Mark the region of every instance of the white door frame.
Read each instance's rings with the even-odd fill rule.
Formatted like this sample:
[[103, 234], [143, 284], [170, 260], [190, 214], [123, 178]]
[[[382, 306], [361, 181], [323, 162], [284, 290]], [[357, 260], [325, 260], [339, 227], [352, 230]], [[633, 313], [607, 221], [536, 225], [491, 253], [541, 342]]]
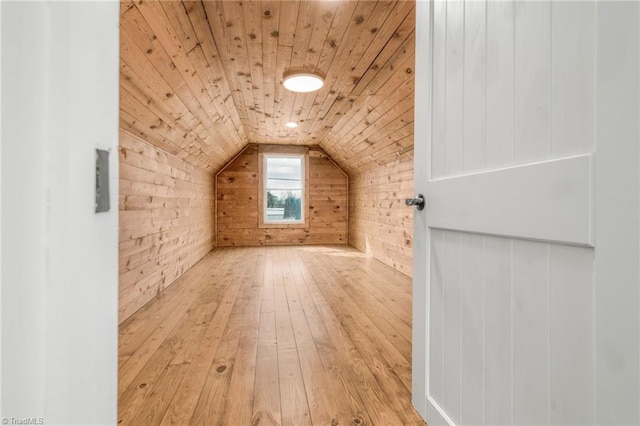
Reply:
[[[412, 346], [412, 398], [414, 406], [423, 418], [427, 419], [427, 403], [426, 398], [428, 387], [428, 343], [429, 317], [427, 313], [429, 294], [429, 264], [424, 260], [429, 258], [430, 238], [427, 224], [428, 204], [423, 211], [414, 211], [413, 297]], [[414, 147], [414, 186], [416, 194], [427, 194], [431, 166], [429, 161], [420, 161], [428, 158], [431, 147], [431, 103], [432, 80], [431, 76], [432, 58], [432, 11], [433, 5], [432, 1], [416, 1], [416, 11], [415, 92]]]
[[[2, 385], [0, 416], [7, 423], [27, 418], [47, 424], [117, 424], [118, 256], [118, 160], [119, 4], [115, 2], [54, 2], [0, 2], [0, 60], [2, 64], [2, 115], [0, 173], [4, 175], [0, 189], [1, 215], [0, 256], [1, 325], [0, 346]], [[96, 214], [96, 149], [110, 150], [110, 211]]]

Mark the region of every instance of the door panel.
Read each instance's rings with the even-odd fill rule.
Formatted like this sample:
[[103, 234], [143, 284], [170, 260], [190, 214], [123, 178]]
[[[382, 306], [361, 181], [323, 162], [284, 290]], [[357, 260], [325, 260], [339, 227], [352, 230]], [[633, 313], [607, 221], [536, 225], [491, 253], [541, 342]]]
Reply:
[[484, 260], [483, 279], [483, 357], [484, 385], [483, 389], [484, 411], [484, 423], [490, 425], [502, 425], [511, 423], [511, 400], [512, 378], [511, 371], [512, 331], [511, 310], [511, 282], [512, 240], [503, 238], [484, 237], [484, 249], [482, 255]]
[[461, 284], [462, 272], [461, 268], [462, 262], [462, 234], [455, 232], [445, 232], [442, 245], [440, 261], [442, 262], [442, 274], [441, 279], [443, 291], [443, 326], [443, 407], [456, 423], [460, 417], [461, 405], [461, 345], [463, 337], [461, 333]]
[[454, 424], [484, 424], [510, 424], [546, 424], [549, 418], [556, 424], [587, 424], [593, 421], [593, 411], [583, 408], [592, 406], [594, 393], [593, 346], [593, 249], [589, 248], [439, 230], [432, 230], [432, 252], [431, 266], [430, 333], [429, 396]]
[[594, 315], [593, 278], [594, 250], [569, 246], [551, 245], [549, 256], [549, 333], [549, 372], [550, 408], [549, 419], [552, 424], [577, 424], [582, 425], [594, 423], [593, 409], [585, 409], [585, 401], [592, 402], [595, 386], [593, 374], [594, 357], [593, 353], [594, 337], [593, 319]]
[[593, 179], [591, 154], [584, 154], [579, 156], [547, 161], [447, 178], [432, 180], [429, 186], [429, 225], [434, 228], [451, 229], [542, 240], [556, 241], [577, 244], [592, 245], [592, 201]]
[[544, 1], [514, 2], [514, 62], [513, 66], [514, 80], [514, 108], [513, 112], [514, 122], [514, 163], [523, 163], [543, 160], [549, 158], [550, 148], [552, 142], [549, 137], [551, 117], [550, 105], [551, 57], [550, 27], [551, 23], [551, 3]]
[[591, 151], [595, 148], [595, 112], [596, 92], [594, 88], [596, 75], [596, 2], [570, 2], [562, 1], [553, 3], [551, 58], [551, 85], [550, 89], [551, 99], [551, 157], [563, 157]]
[[514, 33], [515, 29], [514, 14], [514, 3], [507, 1], [487, 1], [486, 6], [486, 112], [485, 126], [486, 142], [484, 149], [485, 155], [485, 167], [490, 168], [504, 167], [513, 164], [514, 152], [514, 123], [513, 116], [514, 94]]
[[429, 281], [430, 283], [430, 303], [428, 308], [429, 318], [429, 327], [428, 332], [430, 344], [429, 347], [429, 363], [427, 371], [429, 376], [429, 387], [428, 391], [431, 398], [436, 401], [441, 405], [444, 400], [444, 379], [443, 375], [444, 355], [443, 351], [444, 345], [444, 297], [442, 263], [440, 259], [444, 259], [445, 231], [439, 230], [433, 230], [431, 233], [431, 246], [430, 251], [432, 258]]
[[[532, 241], [513, 240], [512, 285], [512, 339], [513, 356], [512, 360], [513, 382], [513, 425], [539, 425], [546, 424], [548, 413], [548, 355], [549, 311], [548, 288], [548, 269], [549, 245]], [[576, 332], [583, 332], [587, 330], [576, 330]]]
[[462, 258], [461, 297], [461, 336], [469, 336], [461, 341], [461, 418], [471, 424], [481, 424], [483, 419], [483, 357], [478, 355], [483, 354], [483, 306], [482, 302], [484, 290], [482, 285], [477, 285], [477, 278], [483, 276], [483, 253], [484, 237], [480, 235], [462, 234]]
[[[425, 344], [426, 405], [423, 411], [429, 424], [543, 424], [638, 423], [639, 389], [638, 364], [639, 324], [638, 265], [640, 187], [638, 178], [640, 98], [638, 79], [640, 51], [640, 8], [637, 3], [555, 2], [436, 1], [418, 6], [418, 26], [427, 19], [429, 31], [417, 29], [417, 41], [426, 40], [430, 67], [424, 73], [417, 67], [416, 80], [425, 77], [430, 83], [430, 103], [417, 96], [416, 115], [425, 114], [427, 126], [416, 125], [416, 171], [427, 162], [424, 181], [416, 182], [416, 189], [427, 196], [427, 210], [415, 216], [418, 223], [426, 222], [425, 247], [418, 243], [416, 266], [425, 259], [428, 279], [414, 278], [414, 289], [427, 285], [426, 301], [416, 300], [413, 313], [426, 309], [426, 334], [413, 345]], [[626, 247], [636, 262], [611, 259], [615, 247]], [[625, 310], [626, 318], [615, 312], [614, 299]], [[628, 296], [606, 294], [606, 287], [619, 290]], [[612, 281], [597, 270], [606, 270], [621, 281]], [[613, 29], [614, 16], [627, 30]], [[425, 143], [426, 153], [421, 158], [418, 145]], [[627, 172], [616, 170], [616, 158]], [[619, 222], [614, 210], [624, 209]], [[616, 65], [626, 67], [624, 72], [614, 72]]]

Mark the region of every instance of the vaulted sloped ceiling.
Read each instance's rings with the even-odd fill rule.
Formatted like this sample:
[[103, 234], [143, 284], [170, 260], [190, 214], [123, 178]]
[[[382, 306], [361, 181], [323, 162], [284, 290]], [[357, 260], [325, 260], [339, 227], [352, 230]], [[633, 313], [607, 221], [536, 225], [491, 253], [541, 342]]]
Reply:
[[[138, 0], [121, 2], [121, 127], [197, 166], [213, 171], [218, 170], [249, 142], [319, 145], [350, 173], [357, 173], [386, 163], [411, 152], [413, 145], [413, 89], [415, 5], [412, 1], [164, 1]], [[291, 70], [314, 71], [326, 76], [324, 88], [314, 93], [296, 94], [282, 87], [283, 74]], [[283, 125], [291, 120], [300, 124], [295, 130]]]

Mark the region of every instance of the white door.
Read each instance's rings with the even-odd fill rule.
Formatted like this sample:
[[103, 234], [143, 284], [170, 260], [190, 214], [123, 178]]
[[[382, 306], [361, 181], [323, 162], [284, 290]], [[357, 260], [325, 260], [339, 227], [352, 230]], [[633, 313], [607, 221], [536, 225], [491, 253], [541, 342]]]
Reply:
[[640, 424], [640, 274], [640, 4], [636, 2], [470, 1], [417, 2], [415, 188], [426, 196], [426, 209], [415, 214], [414, 341], [414, 403], [431, 426], [439, 424], [488, 424]]

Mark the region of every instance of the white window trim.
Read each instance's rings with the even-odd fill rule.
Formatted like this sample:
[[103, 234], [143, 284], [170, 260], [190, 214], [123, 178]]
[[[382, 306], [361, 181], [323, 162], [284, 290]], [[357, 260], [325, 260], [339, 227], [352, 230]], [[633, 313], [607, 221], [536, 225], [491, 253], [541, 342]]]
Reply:
[[[262, 193], [262, 207], [263, 223], [266, 225], [276, 225], [280, 224], [285, 225], [300, 225], [306, 223], [306, 205], [305, 203], [307, 187], [306, 183], [305, 154], [275, 153], [263, 153], [262, 165], [263, 173], [262, 180], [263, 184], [261, 189]], [[267, 162], [269, 158], [298, 158], [300, 161], [301, 169], [300, 173], [301, 179], [301, 184], [299, 189], [294, 190], [301, 190], [301, 216], [300, 220], [269, 220], [267, 217], [267, 193], [268, 189], [267, 185], [268, 179], [268, 171]]]

